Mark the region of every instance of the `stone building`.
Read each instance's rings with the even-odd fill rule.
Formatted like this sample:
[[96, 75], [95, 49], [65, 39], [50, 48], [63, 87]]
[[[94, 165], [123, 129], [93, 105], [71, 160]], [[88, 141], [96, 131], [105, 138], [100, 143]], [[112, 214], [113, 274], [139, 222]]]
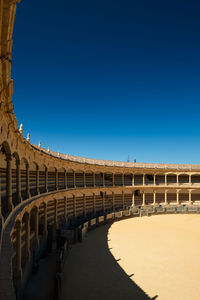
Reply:
[[0, 0], [0, 7], [0, 96], [0, 219], [0, 299], [15, 299], [17, 289], [22, 286], [24, 278], [31, 260], [34, 249], [39, 249], [42, 241], [47, 240], [49, 227], [55, 230], [62, 224], [69, 220], [89, 220], [119, 211], [128, 211], [130, 207], [183, 206], [198, 206], [200, 199], [200, 165], [156, 164], [130, 163], [90, 159], [56, 153], [30, 143], [30, 136], [26, 140], [23, 136], [23, 127], [18, 128], [13, 108], [12, 98], [13, 86], [11, 75], [12, 36], [17, 0]]

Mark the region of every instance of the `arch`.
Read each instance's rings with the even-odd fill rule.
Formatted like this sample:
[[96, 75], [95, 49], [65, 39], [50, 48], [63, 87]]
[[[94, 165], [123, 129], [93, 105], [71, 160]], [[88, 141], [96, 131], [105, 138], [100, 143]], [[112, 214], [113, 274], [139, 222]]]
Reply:
[[4, 141], [1, 145], [1, 151], [4, 155], [5, 154], [6, 157], [11, 158], [11, 149], [9, 143], [6, 141]]
[[166, 173], [167, 179], [167, 185], [177, 185], [177, 181], [178, 177], [177, 175], [179, 175], [173, 172], [168, 172]]

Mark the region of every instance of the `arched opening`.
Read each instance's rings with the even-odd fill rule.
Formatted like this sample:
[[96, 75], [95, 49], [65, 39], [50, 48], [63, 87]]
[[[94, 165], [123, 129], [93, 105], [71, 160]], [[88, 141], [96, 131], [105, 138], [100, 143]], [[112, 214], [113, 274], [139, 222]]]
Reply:
[[127, 186], [132, 186], [132, 180], [133, 174], [131, 174], [125, 173], [124, 176], [124, 185]]
[[110, 187], [108, 186], [113, 186], [114, 174], [112, 173], [104, 173], [104, 182], [105, 186]]
[[135, 186], [139, 185], [143, 185], [143, 174], [134, 174], [134, 185], [137, 185]]
[[145, 185], [153, 185], [154, 183], [154, 175], [152, 174], [145, 174], [145, 179], [144, 177], [145, 182]]
[[168, 174], [167, 177], [167, 184], [170, 185], [177, 185], [177, 175], [175, 174]]
[[56, 179], [57, 173], [56, 175], [57, 169], [54, 167], [49, 167], [48, 170], [48, 190], [49, 192], [55, 190], [56, 190]]
[[20, 166], [21, 174], [21, 191], [22, 199], [24, 200], [30, 197], [30, 189], [29, 172], [29, 166], [28, 162], [24, 157], [23, 159], [22, 157]]
[[78, 188], [84, 187], [85, 183], [84, 180], [85, 180], [84, 176], [86, 175], [82, 172], [84, 171], [80, 171], [78, 169], [75, 173], [75, 186]]
[[185, 174], [180, 174], [178, 177], [179, 185], [188, 185], [189, 183], [189, 175]]
[[121, 173], [115, 173], [114, 176], [114, 185], [117, 186], [122, 186], [123, 184], [123, 174]]
[[4, 218], [6, 218], [8, 214], [12, 209], [13, 205], [12, 196], [12, 158], [10, 148], [8, 143], [4, 141], [0, 147], [0, 175], [1, 183], [0, 181], [1, 193], [1, 199], [0, 214], [0, 218], [2, 214]]

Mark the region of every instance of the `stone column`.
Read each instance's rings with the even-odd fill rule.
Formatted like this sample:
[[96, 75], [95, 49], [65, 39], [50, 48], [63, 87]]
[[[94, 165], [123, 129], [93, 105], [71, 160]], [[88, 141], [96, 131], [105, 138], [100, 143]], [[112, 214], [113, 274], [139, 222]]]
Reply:
[[30, 181], [29, 170], [29, 166], [30, 165], [26, 164], [26, 198], [30, 198], [31, 197], [30, 190]]
[[165, 174], [165, 186], [167, 186], [167, 174]]
[[179, 191], [181, 190], [177, 190], [177, 203], [179, 206]]
[[124, 211], [125, 207], [124, 195], [124, 191], [122, 191], [122, 208]]
[[16, 262], [16, 275], [15, 273], [16, 278], [22, 279], [20, 278], [22, 278], [22, 274], [21, 259], [21, 223], [22, 222], [18, 221], [16, 223], [16, 258], [15, 256]]
[[167, 205], [168, 204], [167, 199], [167, 190], [165, 190], [165, 205]]
[[16, 160], [16, 189], [17, 199], [17, 203], [21, 203], [22, 202], [21, 189], [21, 174], [20, 165], [20, 161], [18, 160]]
[[112, 209], [114, 212], [115, 208], [115, 196], [113, 191], [112, 193]]
[[176, 174], [177, 180], [177, 187], [179, 184], [179, 174]]
[[43, 227], [43, 236], [47, 237], [48, 233], [47, 228], [47, 203], [44, 203], [44, 212]]
[[6, 180], [6, 193], [7, 207], [7, 211], [12, 211], [13, 207], [12, 198], [12, 178], [11, 161], [11, 157], [10, 155], [6, 157], [7, 166], [7, 170], [6, 175], [7, 173]]
[[189, 190], [189, 205], [193, 204], [192, 203], [191, 198], [191, 190]]
[[95, 172], [93, 172], [93, 187], [96, 187], [95, 178]]
[[84, 171], [83, 173], [83, 185], [85, 189], [86, 187], [86, 175]]
[[58, 171], [59, 170], [55, 169], [55, 190], [58, 190]]
[[46, 166], [45, 168], [45, 193], [49, 192], [48, 191], [48, 170]]
[[122, 186], [124, 186], [124, 173], [122, 173]]
[[156, 191], [153, 191], [153, 204], [155, 207], [156, 203]]
[[135, 191], [133, 191], [132, 196], [132, 206], [135, 206]]
[[189, 174], [189, 184], [191, 187], [192, 183], [192, 176], [193, 175]]
[[74, 188], [76, 188], [76, 175], [74, 170], [73, 173], [73, 178], [74, 184]]
[[145, 174], [143, 174], [143, 187], [145, 184]]
[[40, 194], [39, 185], [39, 168], [37, 164], [36, 169], [36, 191], [37, 195]]
[[132, 186], [134, 186], [134, 174], [132, 174]]
[[143, 191], [143, 201], [142, 206], [145, 206], [145, 191]]
[[112, 175], [112, 185], [114, 188], [115, 184], [114, 177], [114, 172]]
[[154, 174], [154, 187], [156, 184], [156, 174]]
[[35, 221], [34, 219], [35, 223], [35, 228], [34, 226], [35, 234], [35, 246], [38, 247], [39, 243], [39, 210], [37, 206], [35, 209]]
[[86, 196], [87, 195], [83, 194], [83, 212], [84, 218], [86, 215]]
[[93, 193], [93, 212], [95, 215], [96, 211], [96, 200], [95, 193]]
[[28, 260], [30, 259], [30, 217], [29, 213], [26, 213], [25, 216], [25, 255]]
[[73, 213], [75, 219], [76, 217], [76, 197], [77, 196], [73, 195]]

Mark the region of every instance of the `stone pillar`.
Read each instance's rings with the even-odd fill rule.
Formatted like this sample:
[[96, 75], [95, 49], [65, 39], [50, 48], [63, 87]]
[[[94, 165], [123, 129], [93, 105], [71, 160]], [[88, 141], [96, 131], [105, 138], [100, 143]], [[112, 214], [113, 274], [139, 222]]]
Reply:
[[25, 255], [28, 260], [30, 259], [30, 217], [29, 213], [26, 213], [25, 216]]
[[83, 194], [83, 212], [84, 218], [86, 215], [86, 196], [87, 195]]
[[167, 199], [167, 190], [165, 190], [165, 205], [167, 205], [168, 204]]
[[145, 174], [143, 174], [143, 187], [145, 184]]
[[124, 186], [124, 173], [122, 173], [122, 186]]
[[21, 259], [21, 223], [22, 222], [18, 221], [16, 223], [16, 258], [15, 256], [16, 262], [16, 272], [15, 277], [20, 279], [22, 278], [22, 274]]
[[167, 186], [167, 174], [165, 174], [165, 186]]
[[189, 190], [189, 205], [193, 204], [192, 203], [191, 198], [191, 190]]
[[93, 187], [96, 187], [95, 178], [95, 172], [93, 172]]
[[10, 155], [6, 157], [7, 166], [7, 170], [6, 175], [7, 173], [6, 180], [6, 193], [7, 207], [7, 211], [12, 211], [13, 207], [12, 198], [12, 178], [11, 161], [11, 157]]
[[77, 196], [73, 195], [73, 215], [75, 219], [76, 217], [76, 197]]
[[115, 208], [115, 196], [113, 191], [112, 193], [112, 209], [114, 212]]
[[48, 191], [48, 170], [46, 166], [45, 168], [45, 193], [49, 192]]
[[29, 166], [30, 165], [26, 164], [26, 198], [30, 198], [31, 197], [30, 190], [30, 179], [29, 170]]
[[145, 206], [145, 191], [143, 191], [143, 201], [142, 206]]
[[114, 188], [115, 184], [114, 177], [114, 172], [112, 175], [112, 185]]
[[86, 175], [84, 171], [83, 173], [83, 185], [85, 189], [86, 187]]
[[193, 175], [189, 174], [189, 184], [191, 187], [192, 183], [192, 176]]
[[179, 191], [181, 190], [177, 190], [177, 203], [179, 206]]
[[44, 203], [44, 212], [43, 227], [43, 236], [47, 237], [48, 233], [47, 228], [47, 203]]
[[153, 191], [153, 205], [156, 205], [156, 191]]
[[73, 173], [73, 179], [74, 183], [73, 181], [74, 185], [74, 188], [76, 188], [76, 175], [74, 170]]
[[59, 170], [55, 169], [55, 190], [58, 190], [58, 171]]
[[93, 193], [93, 212], [95, 215], [96, 211], [96, 200], [95, 193]]
[[102, 182], [104, 188], [105, 186], [105, 182], [104, 173], [102, 173]]
[[124, 191], [122, 191], [122, 208], [124, 211], [125, 207], [124, 195]]
[[179, 174], [176, 174], [177, 180], [177, 187], [179, 184]]
[[134, 186], [134, 174], [132, 174], [132, 186]]
[[37, 164], [36, 169], [36, 191], [37, 195], [40, 194], [39, 185], [39, 168]]
[[154, 174], [154, 187], [156, 184], [156, 174]]
[[39, 243], [39, 211], [38, 207], [35, 208], [34, 223], [34, 227], [35, 235], [34, 242], [36, 247], [38, 247]]

